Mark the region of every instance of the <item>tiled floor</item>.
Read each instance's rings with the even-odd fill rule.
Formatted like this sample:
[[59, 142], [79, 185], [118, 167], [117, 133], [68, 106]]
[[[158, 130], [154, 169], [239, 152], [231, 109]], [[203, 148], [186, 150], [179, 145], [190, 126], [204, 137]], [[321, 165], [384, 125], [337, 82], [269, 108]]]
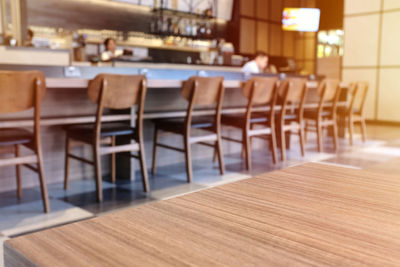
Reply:
[[[211, 159], [194, 162], [194, 183], [187, 184], [184, 163], [158, 168], [156, 175], [150, 177], [151, 194], [143, 194], [141, 181], [110, 183], [103, 181], [104, 202], [100, 204], [96, 202], [95, 185], [92, 179], [72, 181], [68, 192], [64, 191], [62, 184], [49, 184], [49, 193], [52, 212], [48, 214], [42, 214], [42, 205], [38, 188], [25, 189], [23, 199], [18, 202], [15, 192], [0, 193], [0, 248], [6, 238], [55, 226], [89, 218], [120, 209], [164, 199], [247, 178], [257, 174], [280, 169], [310, 161], [315, 161], [355, 168], [368, 169], [372, 171], [400, 175], [400, 127], [368, 125], [368, 141], [363, 144], [358, 136], [353, 148], [349, 146], [347, 140], [340, 140], [340, 148], [337, 153], [333, 153], [331, 142], [327, 137], [324, 153], [317, 153], [315, 139], [310, 134], [307, 146], [306, 157], [302, 158], [299, 151], [296, 138], [292, 139], [292, 147], [288, 154], [288, 162], [273, 165], [270, 153], [266, 150], [258, 150], [253, 153], [253, 168], [251, 172], [245, 171], [244, 163], [240, 155], [233, 155], [225, 156], [226, 174], [220, 177], [217, 163], [211, 163]], [[0, 266], [2, 266], [2, 257], [0, 257]]]

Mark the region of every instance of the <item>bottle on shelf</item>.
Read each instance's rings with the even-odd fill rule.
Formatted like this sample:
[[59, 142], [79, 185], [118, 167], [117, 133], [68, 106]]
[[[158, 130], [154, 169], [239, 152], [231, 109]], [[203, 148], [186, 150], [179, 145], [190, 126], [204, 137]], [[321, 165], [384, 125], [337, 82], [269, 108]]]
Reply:
[[174, 18], [173, 21], [172, 30], [172, 34], [177, 35], [179, 34], [179, 25], [178, 27], [179, 20], [176, 18]]
[[156, 29], [156, 33], [161, 33], [162, 31], [163, 26], [162, 19], [161, 17], [157, 17], [157, 21], [156, 25], [157, 25]]
[[206, 33], [206, 28], [204, 23], [202, 22], [199, 27], [198, 33], [198, 37], [201, 38], [205, 37]]
[[173, 27], [172, 18], [169, 17], [167, 20], [167, 26], [168, 24], [167, 29], [167, 33], [169, 34], [173, 34]]
[[207, 21], [206, 26], [205, 34], [206, 38], [211, 38], [212, 36], [212, 30], [210, 21]]
[[162, 20], [162, 33], [164, 34], [168, 33], [168, 20], [165, 16]]
[[185, 31], [185, 22], [183, 18], [181, 18], [179, 19], [178, 28], [178, 34], [183, 35]]
[[186, 18], [185, 27], [185, 34], [183, 35], [190, 36], [192, 33], [192, 26], [189, 20], [187, 19]]
[[196, 20], [193, 19], [192, 21], [191, 36], [196, 37], [197, 37], [198, 26]]
[[157, 21], [156, 19], [152, 19], [150, 23], [150, 33], [156, 33], [157, 31]]

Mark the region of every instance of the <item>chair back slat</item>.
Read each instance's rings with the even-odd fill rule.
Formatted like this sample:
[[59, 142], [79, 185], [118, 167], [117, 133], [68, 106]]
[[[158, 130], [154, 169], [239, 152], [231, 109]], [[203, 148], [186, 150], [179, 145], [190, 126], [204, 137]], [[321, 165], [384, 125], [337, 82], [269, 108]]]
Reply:
[[361, 114], [363, 113], [363, 111], [365, 104], [367, 94], [369, 86], [369, 83], [364, 81], [359, 81], [354, 84], [352, 92], [351, 91], [352, 97], [351, 101], [350, 110], [351, 112], [355, 112]]
[[287, 102], [298, 103], [302, 101], [303, 100], [304, 92], [305, 88], [306, 90], [307, 79], [301, 78], [289, 78], [282, 82], [278, 92], [280, 98]]
[[249, 99], [251, 95], [251, 91], [254, 85], [253, 97], [252, 102], [254, 104], [265, 104], [271, 102], [273, 98], [275, 90], [275, 87], [277, 83], [278, 79], [277, 77], [252, 77], [246, 82], [244, 84], [242, 88], [242, 92], [245, 97]]
[[340, 81], [337, 79], [326, 79], [322, 81], [318, 89], [318, 93], [321, 98], [321, 101], [328, 102], [335, 101], [338, 91], [338, 88], [340, 88]]
[[94, 79], [90, 81], [88, 88], [88, 96], [93, 102], [98, 103], [101, 89], [104, 83], [107, 89], [106, 89], [103, 96], [103, 107], [111, 109], [126, 109], [131, 107], [137, 104], [139, 97], [140, 89], [142, 84], [147, 78], [143, 75], [127, 75], [105, 74], [98, 74]]
[[10, 113], [23, 111], [35, 107], [35, 88], [38, 87], [38, 93], [39, 101], [42, 101], [45, 95], [46, 91], [45, 77], [42, 72], [38, 71], [0, 71], [0, 113]]
[[192, 76], [188, 80], [184, 82], [181, 93], [184, 98], [188, 101], [190, 101], [191, 96], [197, 82], [196, 95], [194, 101], [193, 99], [195, 105], [199, 105], [201, 106], [214, 104], [218, 102], [220, 89], [222, 85], [223, 81], [223, 77], [207, 77]]

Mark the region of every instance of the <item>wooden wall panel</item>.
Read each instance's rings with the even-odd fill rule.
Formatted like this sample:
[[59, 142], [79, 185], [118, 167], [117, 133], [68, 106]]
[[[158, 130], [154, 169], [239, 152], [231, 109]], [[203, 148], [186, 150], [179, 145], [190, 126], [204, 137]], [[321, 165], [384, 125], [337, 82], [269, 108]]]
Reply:
[[247, 19], [243, 19], [243, 17], [240, 21], [240, 53], [249, 54], [254, 54], [255, 52], [255, 47], [256, 29], [255, 31], [256, 22], [255, 20]]
[[309, 8], [315, 8], [316, 6], [316, 2], [318, 1], [314, 0], [306, 0], [305, 2], [305, 6]]
[[298, 7], [300, 6], [299, 3], [301, 1], [297, 0], [284, 0], [283, 7]]
[[274, 56], [281, 56], [282, 54], [282, 39], [283, 33], [280, 25], [274, 24], [270, 24], [270, 49], [269, 53]]
[[273, 21], [277, 22], [281, 22], [282, 18], [283, 2], [282, 0], [274, 0], [269, 2], [271, 3], [270, 10], [270, 19]]
[[296, 32], [282, 31], [281, 26], [282, 12], [284, 7], [316, 7], [316, 0], [253, 0], [249, 1], [245, 0], [240, 0], [241, 7], [240, 11], [240, 35], [239, 37], [240, 53], [249, 54], [253, 54], [258, 50], [267, 52], [272, 56], [281, 56], [295, 58], [299, 68], [308, 73], [314, 73], [315, 65], [315, 51], [316, 47], [315, 43], [316, 33], [300, 33]]
[[275, 1], [273, 0], [257, 0], [256, 3], [256, 16], [258, 19], [262, 19], [266, 20], [269, 19], [269, 6], [271, 1]]
[[255, 5], [255, 0], [240, 0], [240, 15], [243, 16], [254, 17]]
[[258, 21], [257, 24], [257, 43], [256, 50], [259, 51], [263, 51], [267, 53], [268, 53], [269, 45], [268, 43], [269, 39], [268, 23], [262, 21]]
[[298, 38], [295, 43], [295, 58], [299, 60], [305, 59], [304, 58], [304, 40]]
[[303, 71], [308, 74], [310, 74], [315, 73], [314, 68], [315, 70], [315, 63], [312, 59], [312, 61], [306, 61], [304, 62], [304, 66]]
[[316, 47], [315, 45], [315, 41], [314, 37], [313, 39], [306, 38], [304, 42], [305, 42], [305, 52], [304, 58], [307, 59], [315, 59], [315, 55], [316, 51], [315, 52]]
[[295, 55], [295, 32], [285, 31], [283, 31], [283, 56], [288, 57], [294, 57]]

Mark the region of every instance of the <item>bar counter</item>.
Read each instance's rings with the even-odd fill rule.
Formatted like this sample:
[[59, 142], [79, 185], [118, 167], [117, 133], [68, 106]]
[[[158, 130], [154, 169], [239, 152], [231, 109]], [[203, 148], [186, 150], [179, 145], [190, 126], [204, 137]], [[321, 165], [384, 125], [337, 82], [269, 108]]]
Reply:
[[[49, 95], [59, 94], [68, 90], [69, 97], [72, 97], [70, 90], [76, 89], [81, 91], [86, 89], [89, 82], [95, 76], [100, 73], [135, 74], [141, 74], [146, 75], [148, 79], [147, 86], [149, 89], [145, 111], [144, 119], [150, 119], [170, 117], [182, 117], [185, 115], [186, 103], [182, 101], [178, 90], [176, 89], [181, 87], [183, 81], [194, 75], [205, 76], [223, 76], [225, 79], [224, 85], [228, 90], [225, 96], [224, 107], [224, 113], [231, 113], [244, 112], [244, 108], [246, 103], [239, 90], [230, 90], [240, 88], [240, 83], [246, 80], [251, 76], [241, 73], [239, 67], [211, 66], [172, 64], [136, 63], [117, 62], [112, 66], [107, 66], [103, 65], [99, 67], [82, 66], [64, 66], [66, 67], [52, 66], [12, 65], [0, 65], [0, 70], [41, 70], [46, 75], [46, 83]], [[45, 107], [42, 113], [42, 121], [41, 125], [46, 126], [93, 122], [93, 118], [94, 111], [83, 111], [80, 107], [75, 110], [82, 110], [73, 114], [61, 113], [56, 109], [56, 116], [53, 110], [47, 112], [47, 105], [52, 106], [51, 102], [45, 103]], [[9, 117], [0, 116], [0, 128], [11, 127], [23, 127], [32, 125], [31, 120], [19, 115], [17, 121], [15, 121], [15, 116]], [[108, 115], [104, 120], [108, 121], [130, 120], [129, 114]], [[155, 99], [160, 97], [161, 94], [167, 103], [166, 97], [174, 103], [179, 102], [177, 106], [166, 106]], [[308, 107], [315, 107], [316, 95], [314, 91], [308, 94]], [[310, 89], [315, 89], [317, 86], [317, 81], [311, 81], [307, 83]], [[202, 111], [197, 111], [197, 115], [206, 115], [209, 111], [204, 110]], [[269, 76], [283, 76], [278, 74], [266, 74]], [[66, 110], [71, 109], [68, 104]], [[58, 89], [58, 92], [54, 92], [53, 89]], [[157, 105], [152, 104], [157, 101]]]
[[[131, 74], [142, 74], [147, 76], [148, 82], [148, 88], [145, 106], [145, 146], [148, 165], [151, 161], [151, 153], [153, 130], [153, 126], [150, 119], [170, 117], [184, 117], [187, 106], [187, 102], [180, 95], [180, 87], [183, 81], [194, 75], [207, 76], [224, 76], [226, 91], [223, 104], [223, 113], [239, 113], [245, 110], [246, 101], [239, 88], [241, 82], [246, 80], [250, 77], [240, 72], [240, 68], [203, 66], [198, 66], [178, 65], [155, 64], [147, 63], [121, 63], [125, 66], [104, 66], [98, 67], [76, 66], [66, 66], [0, 65], [0, 70], [41, 70], [45, 75], [48, 90], [41, 106], [41, 125], [47, 127], [42, 127], [42, 139], [45, 140], [44, 145], [45, 171], [48, 183], [54, 183], [63, 181], [64, 165], [64, 150], [65, 138], [62, 127], [69, 124], [86, 123], [94, 122], [96, 105], [89, 100], [86, 90], [88, 81], [100, 73]], [[10, 115], [0, 115], [0, 128], [13, 127], [30, 127], [33, 123], [31, 119], [32, 113], [28, 111]], [[13, 168], [5, 168], [0, 175], [0, 191], [15, 190], [15, 174]], [[82, 167], [82, 165], [73, 163], [71, 170], [71, 179], [92, 178], [93, 174], [92, 168]], [[104, 121], [128, 121], [133, 119], [130, 110], [104, 115]], [[159, 158], [160, 165], [167, 165], [182, 162], [184, 157], [171, 157], [170, 151], [161, 151]], [[125, 165], [119, 168], [117, 177], [127, 179], [134, 177], [135, 168]], [[315, 107], [317, 81], [311, 81], [308, 85], [315, 90], [309, 90], [307, 108]], [[213, 156], [200, 148], [194, 148], [193, 153], [193, 159], [196, 160]], [[225, 143], [223, 148], [226, 154], [240, 152], [241, 145]], [[28, 179], [31, 173], [23, 174], [23, 187], [34, 186], [37, 179]], [[211, 114], [212, 110], [197, 110], [195, 115], [204, 115]], [[105, 160], [103, 164], [105, 176], [109, 173], [109, 161]], [[233, 138], [239, 133], [224, 128]], [[178, 138], [171, 141], [178, 143], [183, 142]], [[84, 148], [81, 153], [91, 153]]]

